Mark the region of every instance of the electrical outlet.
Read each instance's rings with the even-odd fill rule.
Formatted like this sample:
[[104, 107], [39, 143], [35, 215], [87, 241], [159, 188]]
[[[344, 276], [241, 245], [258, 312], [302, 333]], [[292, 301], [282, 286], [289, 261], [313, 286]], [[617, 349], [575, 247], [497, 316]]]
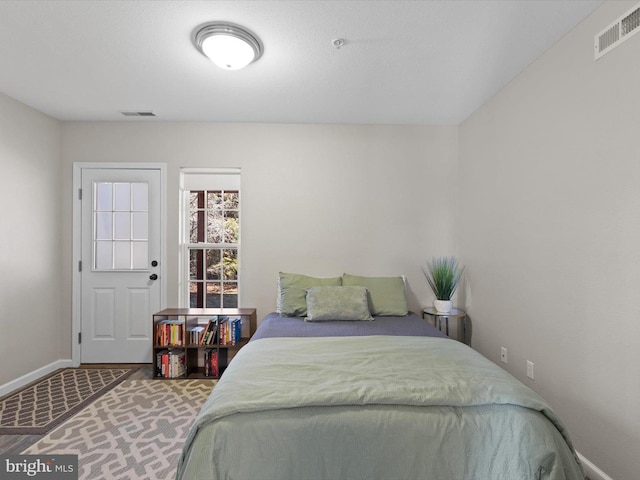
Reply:
[[506, 364], [508, 363], [507, 354], [507, 348], [503, 347], [501, 347], [501, 361]]
[[534, 363], [530, 361], [527, 360], [527, 377], [533, 380], [534, 380]]

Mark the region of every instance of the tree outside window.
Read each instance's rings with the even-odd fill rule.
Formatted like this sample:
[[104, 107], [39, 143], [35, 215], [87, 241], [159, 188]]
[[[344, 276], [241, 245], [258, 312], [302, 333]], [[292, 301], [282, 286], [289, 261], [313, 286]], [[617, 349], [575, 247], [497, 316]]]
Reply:
[[189, 307], [194, 308], [238, 308], [238, 259], [240, 210], [239, 212], [240, 192], [236, 190], [191, 190], [189, 194], [189, 237], [188, 241], [189, 269]]

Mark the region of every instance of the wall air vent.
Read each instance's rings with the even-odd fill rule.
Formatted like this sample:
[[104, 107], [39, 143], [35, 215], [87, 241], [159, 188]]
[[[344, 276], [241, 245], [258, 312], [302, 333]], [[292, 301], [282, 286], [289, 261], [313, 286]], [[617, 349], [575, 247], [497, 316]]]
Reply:
[[598, 59], [631, 37], [640, 30], [640, 4], [635, 7], [626, 13], [594, 37], [594, 60]]
[[124, 116], [131, 117], [155, 117], [156, 115], [151, 111], [123, 111], [120, 113]]

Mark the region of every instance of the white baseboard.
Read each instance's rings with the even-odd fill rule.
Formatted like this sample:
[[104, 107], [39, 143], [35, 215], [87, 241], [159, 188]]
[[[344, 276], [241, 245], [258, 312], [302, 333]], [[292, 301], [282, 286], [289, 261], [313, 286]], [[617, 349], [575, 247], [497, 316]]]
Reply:
[[0, 386], [0, 397], [8, 394], [36, 380], [61, 368], [68, 368], [72, 367], [72, 360], [68, 359], [69, 360], [59, 360], [22, 376], [12, 381], [6, 383]]
[[594, 464], [581, 454], [578, 452], [576, 452], [579, 459], [582, 464], [585, 475], [591, 480], [613, 480], [610, 476], [605, 473]]

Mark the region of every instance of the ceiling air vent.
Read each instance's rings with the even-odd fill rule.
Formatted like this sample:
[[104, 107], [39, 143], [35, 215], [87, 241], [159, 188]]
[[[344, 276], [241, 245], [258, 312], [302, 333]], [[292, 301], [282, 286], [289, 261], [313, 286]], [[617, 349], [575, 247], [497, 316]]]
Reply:
[[594, 37], [594, 59], [596, 60], [612, 50], [639, 31], [640, 31], [640, 3]]
[[155, 117], [156, 115], [151, 111], [123, 111], [120, 113], [124, 116], [133, 117]]

